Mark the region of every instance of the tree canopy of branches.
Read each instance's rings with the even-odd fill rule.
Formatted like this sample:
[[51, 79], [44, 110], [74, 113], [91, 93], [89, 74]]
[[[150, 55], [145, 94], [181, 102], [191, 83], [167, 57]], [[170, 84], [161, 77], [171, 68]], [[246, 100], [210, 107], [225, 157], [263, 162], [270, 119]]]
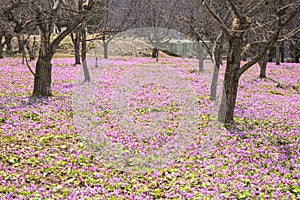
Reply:
[[[216, 1], [212, 1], [202, 0], [203, 5], [219, 27], [223, 32], [228, 43], [227, 61], [223, 86], [223, 95], [218, 117], [220, 122], [229, 123], [233, 122], [234, 110], [236, 102], [239, 80], [243, 73], [265, 56], [267, 52], [277, 41], [284, 27], [286, 27], [295, 17], [299, 16], [300, 2], [296, 1], [275, 0], [271, 1], [268, 0], [252, 1], [227, 0], [224, 4], [230, 11], [231, 16], [229, 19], [231, 23], [229, 24], [227, 20], [224, 20], [216, 10]], [[259, 32], [263, 32], [262, 37], [258, 37], [256, 40], [263, 44], [262, 45], [261, 50], [256, 52], [249, 61], [241, 66], [241, 55], [244, 47], [247, 46], [250, 39], [249, 34], [254, 31]], [[267, 10], [270, 16], [265, 18], [263, 16]]]
[[[78, 1], [84, 5], [84, 9], [80, 10], [79, 6], [74, 8], [74, 0], [3, 0], [1, 7], [3, 11], [3, 20], [14, 24], [14, 32], [21, 33], [29, 25], [34, 26], [39, 30], [40, 42], [38, 57], [34, 74], [34, 83], [33, 96], [51, 96], [52, 68], [51, 61], [55, 53], [60, 42], [83, 22], [88, 21], [103, 7], [101, 1], [94, 0], [86, 1]], [[66, 29], [56, 36], [51, 38], [54, 26], [57, 24], [66, 24]]]

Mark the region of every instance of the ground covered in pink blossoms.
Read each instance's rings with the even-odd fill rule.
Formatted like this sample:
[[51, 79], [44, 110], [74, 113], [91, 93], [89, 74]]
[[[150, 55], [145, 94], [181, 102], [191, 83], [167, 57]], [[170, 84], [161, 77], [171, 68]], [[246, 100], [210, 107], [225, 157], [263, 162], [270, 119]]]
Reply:
[[[92, 120], [94, 129], [88, 137], [83, 137], [81, 128], [76, 121], [76, 109], [74, 109], [74, 91], [81, 66], [72, 66], [73, 58], [57, 58], [53, 60], [53, 97], [46, 99], [29, 99], [32, 90], [33, 78], [26, 65], [20, 65], [21, 59], [0, 59], [0, 199], [178, 199], [300, 199], [300, 64], [284, 64], [277, 66], [273, 63], [268, 64], [267, 79], [258, 79], [259, 69], [256, 65], [244, 74], [240, 82], [235, 119], [237, 127], [234, 131], [222, 129], [222, 133], [217, 139], [212, 136], [217, 132], [212, 127], [214, 117], [209, 102], [209, 87], [205, 75], [196, 73], [197, 67], [186, 61], [176, 58], [162, 59], [160, 63], [164, 71], [153, 60], [144, 58], [132, 59], [118, 59], [111, 62], [100, 62], [104, 67], [99, 70], [92, 69], [92, 79], [97, 81], [93, 86], [95, 90], [92, 108], [95, 115]], [[192, 142], [173, 160], [165, 161], [164, 167], [128, 168], [123, 170], [114, 166], [110, 161], [116, 159], [111, 156], [99, 157], [100, 141], [95, 142], [98, 133], [102, 133], [110, 143], [118, 144], [127, 154], [134, 155], [151, 153], [178, 135], [195, 131]], [[151, 67], [156, 79], [144, 83], [135, 76], [142, 75], [149, 79], [149, 72], [142, 74], [146, 66]], [[188, 85], [183, 85], [185, 90], [172, 89], [174, 72]], [[116, 114], [116, 107], [127, 108], [125, 121]], [[164, 79], [163, 73], [168, 73], [169, 86], [154, 81]], [[211, 70], [210, 62], [205, 62], [207, 71]], [[173, 95], [177, 92], [183, 97], [189, 95], [191, 99]], [[180, 125], [181, 121], [191, 123], [187, 126]], [[125, 160], [130, 167], [132, 160]], [[206, 138], [213, 138], [209, 143]], [[176, 85], [182, 85], [178, 80]], [[139, 70], [140, 74], [133, 74]], [[189, 108], [193, 106], [193, 112]]]

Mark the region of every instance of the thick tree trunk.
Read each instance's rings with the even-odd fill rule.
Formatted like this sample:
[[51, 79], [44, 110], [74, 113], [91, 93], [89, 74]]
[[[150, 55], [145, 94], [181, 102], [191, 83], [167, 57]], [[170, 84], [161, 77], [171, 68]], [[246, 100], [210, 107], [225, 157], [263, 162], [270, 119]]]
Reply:
[[276, 58], [275, 59], [276, 65], [280, 65], [281, 56], [280, 49], [280, 43], [277, 43], [276, 46], [276, 56], [275, 54]]
[[267, 78], [266, 74], [266, 70], [267, 66], [268, 56], [269, 52], [266, 53], [266, 54], [258, 63], [260, 67], [260, 73], [259, 78]]
[[237, 95], [239, 78], [238, 72], [240, 67], [241, 57], [242, 48], [243, 40], [241, 36], [239, 37], [234, 36], [229, 39], [229, 45], [228, 49], [226, 69], [224, 78], [222, 99], [218, 115], [218, 120], [223, 123], [228, 124], [232, 122], [233, 122], [234, 110], [235, 108]]
[[87, 64], [86, 57], [87, 48], [86, 41], [86, 32], [85, 28], [82, 28], [82, 32], [81, 34], [82, 38], [81, 43], [82, 43], [81, 52], [82, 64], [84, 73], [85, 81], [88, 82], [90, 81], [90, 76]]
[[213, 53], [213, 59], [212, 59], [214, 63], [213, 62], [214, 66], [213, 75], [211, 85], [210, 100], [212, 101], [216, 101], [217, 97], [217, 88], [219, 73], [220, 66], [222, 62], [222, 54], [224, 38], [223, 34], [221, 32], [221, 35], [217, 38], [215, 46], [212, 53]]
[[41, 40], [39, 54], [38, 61], [37, 59], [35, 74], [34, 79], [34, 83], [33, 96], [43, 96], [47, 97], [52, 95], [51, 91], [51, 87], [52, 77], [51, 78], [52, 70], [52, 66], [51, 61], [54, 53], [51, 48], [50, 41], [50, 35], [51, 33], [44, 32], [43, 33], [41, 29]]
[[39, 58], [36, 64], [36, 74], [34, 78], [34, 87], [33, 96], [50, 96], [52, 95], [51, 91], [51, 87], [52, 77], [51, 78], [52, 70], [52, 66], [51, 62], [52, 56], [51, 54], [47, 55], [43, 54], [42, 56], [40, 53]]

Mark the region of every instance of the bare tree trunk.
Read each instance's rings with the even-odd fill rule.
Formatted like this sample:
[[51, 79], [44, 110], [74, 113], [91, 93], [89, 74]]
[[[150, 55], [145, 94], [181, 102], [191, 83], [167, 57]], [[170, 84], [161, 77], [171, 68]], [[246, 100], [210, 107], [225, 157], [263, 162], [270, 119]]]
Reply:
[[4, 36], [4, 35], [0, 33], [0, 59], [4, 58], [3, 57], [3, 53], [4, 43], [3, 45], [2, 40]]
[[98, 57], [96, 57], [95, 62], [95, 67], [98, 68], [99, 67], [98, 64]]
[[259, 78], [267, 78], [266, 73], [267, 64], [269, 51], [268, 50], [266, 54], [258, 63], [260, 67], [260, 73]]
[[216, 101], [217, 99], [217, 86], [219, 74], [220, 62], [219, 64], [215, 63], [214, 66], [212, 81], [211, 86], [210, 100], [212, 101]]
[[214, 49], [213, 50], [213, 61], [214, 67], [212, 81], [211, 85], [210, 100], [215, 101], [216, 101], [217, 97], [217, 88], [219, 73], [220, 66], [222, 62], [222, 52], [223, 48], [224, 36], [222, 32], [217, 39], [215, 45]]
[[299, 63], [300, 57], [300, 42], [294, 42], [296, 43], [291, 46], [293, 46], [293, 50], [292, 54], [293, 54], [292, 58], [294, 63]]
[[296, 50], [296, 55], [294, 61], [295, 63], [299, 63], [300, 61], [300, 50], [298, 50], [300, 49]]
[[276, 45], [276, 59], [275, 57], [276, 61], [275, 60], [276, 64], [276, 65], [280, 65], [281, 56], [280, 49], [280, 45], [279, 41]]
[[36, 65], [36, 69], [34, 79], [34, 83], [33, 96], [50, 96], [52, 95], [51, 91], [51, 87], [52, 77], [51, 78], [52, 70], [52, 66], [51, 62], [53, 55], [53, 54], [50, 43], [50, 34], [52, 33], [48, 33], [42, 30], [40, 30], [41, 40], [40, 46], [39, 55]]
[[3, 46], [4, 45], [0, 44], [0, 59], [4, 58], [3, 55]]
[[80, 32], [78, 31], [76, 31], [75, 36], [74, 50], [75, 52], [75, 64], [81, 64], [80, 57]]
[[33, 60], [35, 60], [36, 56], [36, 48], [37, 44], [36, 37], [34, 37], [33, 43], [31, 47], [30, 45], [29, 38], [27, 43], [26, 41], [26, 47], [28, 51], [31, 62]]
[[80, 64], [81, 64], [80, 49], [80, 31], [76, 30], [75, 35], [74, 37], [73, 33], [69, 34], [71, 35], [71, 37], [74, 47], [75, 61], [75, 65]]
[[84, 25], [82, 28], [82, 34], [81, 32], [82, 39], [81, 41], [82, 45], [81, 50], [81, 56], [83, 69], [84, 73], [85, 81], [88, 82], [90, 81], [90, 76], [87, 64], [86, 57], [87, 48], [86, 41], [86, 31]]
[[35, 35], [33, 41], [32, 50], [30, 56], [30, 60], [35, 60], [36, 58], [36, 53], [38, 44], [37, 43], [37, 42]]
[[103, 32], [102, 40], [103, 44], [103, 55], [106, 60], [108, 57], [108, 44], [109, 42], [105, 39], [107, 39], [106, 36], [105, 32]]
[[5, 38], [6, 49], [8, 53], [12, 53], [12, 40], [13, 36], [11, 34], [7, 34], [6, 33]]
[[152, 58], [156, 58], [156, 62], [158, 62], [159, 50], [159, 49], [155, 47], [154, 49], [153, 47], [152, 54]]
[[108, 57], [108, 43], [104, 38], [103, 42], [104, 56], [105, 59], [109, 58]]
[[198, 50], [198, 54], [197, 58], [198, 56], [199, 68], [199, 72], [204, 72], [204, 54], [203, 47], [200, 46]]
[[34, 78], [34, 87], [33, 96], [50, 96], [52, 95], [51, 90], [51, 86], [52, 76], [51, 78], [52, 66], [51, 62], [52, 56], [50, 55], [40, 55], [36, 65], [36, 74]]
[[24, 47], [24, 42], [22, 38], [20, 37], [22, 36], [17, 36], [18, 44], [18, 53], [23, 53]]
[[[26, 64], [25, 63], [26, 55], [25, 48], [23, 48], [22, 57], [22, 65]], [[27, 46], [28, 45], [28, 41], [26, 45]], [[28, 49], [28, 51], [29, 51], [29, 50]]]
[[242, 36], [232, 36], [229, 40], [229, 45], [228, 49], [226, 69], [224, 78], [222, 99], [218, 115], [218, 120], [223, 123], [227, 124], [233, 122], [234, 110], [235, 108], [237, 95], [239, 78], [238, 72], [240, 67], [242, 47], [243, 41]]

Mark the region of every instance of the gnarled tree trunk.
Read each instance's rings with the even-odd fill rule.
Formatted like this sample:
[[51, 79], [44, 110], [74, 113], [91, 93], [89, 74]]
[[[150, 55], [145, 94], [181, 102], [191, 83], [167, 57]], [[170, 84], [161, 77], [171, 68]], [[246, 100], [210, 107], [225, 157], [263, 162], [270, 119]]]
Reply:
[[233, 122], [233, 116], [236, 103], [236, 99], [237, 95], [239, 78], [238, 73], [240, 67], [241, 57], [242, 47], [243, 41], [242, 37], [232, 37], [229, 41], [226, 69], [224, 78], [222, 99], [218, 115], [218, 120], [223, 123], [227, 124], [231, 122]]
[[53, 56], [53, 52], [50, 43], [50, 32], [43, 32], [41, 29], [40, 33], [41, 37], [40, 49], [39, 52], [39, 56], [36, 65], [36, 69], [34, 79], [34, 85], [33, 96], [50, 96], [52, 95], [51, 91], [51, 87], [52, 77], [51, 78], [52, 70], [52, 66], [51, 61]]
[[229, 45], [228, 46], [227, 60], [225, 73], [223, 87], [223, 93], [220, 108], [218, 114], [218, 121], [223, 123], [228, 124], [233, 122], [234, 111], [236, 103], [239, 81], [240, 76], [239, 73], [241, 61], [241, 57], [243, 42], [243, 36], [249, 27], [251, 23], [251, 19], [247, 17], [244, 17], [239, 19], [235, 18], [232, 25], [232, 29], [229, 36], [228, 41]]

